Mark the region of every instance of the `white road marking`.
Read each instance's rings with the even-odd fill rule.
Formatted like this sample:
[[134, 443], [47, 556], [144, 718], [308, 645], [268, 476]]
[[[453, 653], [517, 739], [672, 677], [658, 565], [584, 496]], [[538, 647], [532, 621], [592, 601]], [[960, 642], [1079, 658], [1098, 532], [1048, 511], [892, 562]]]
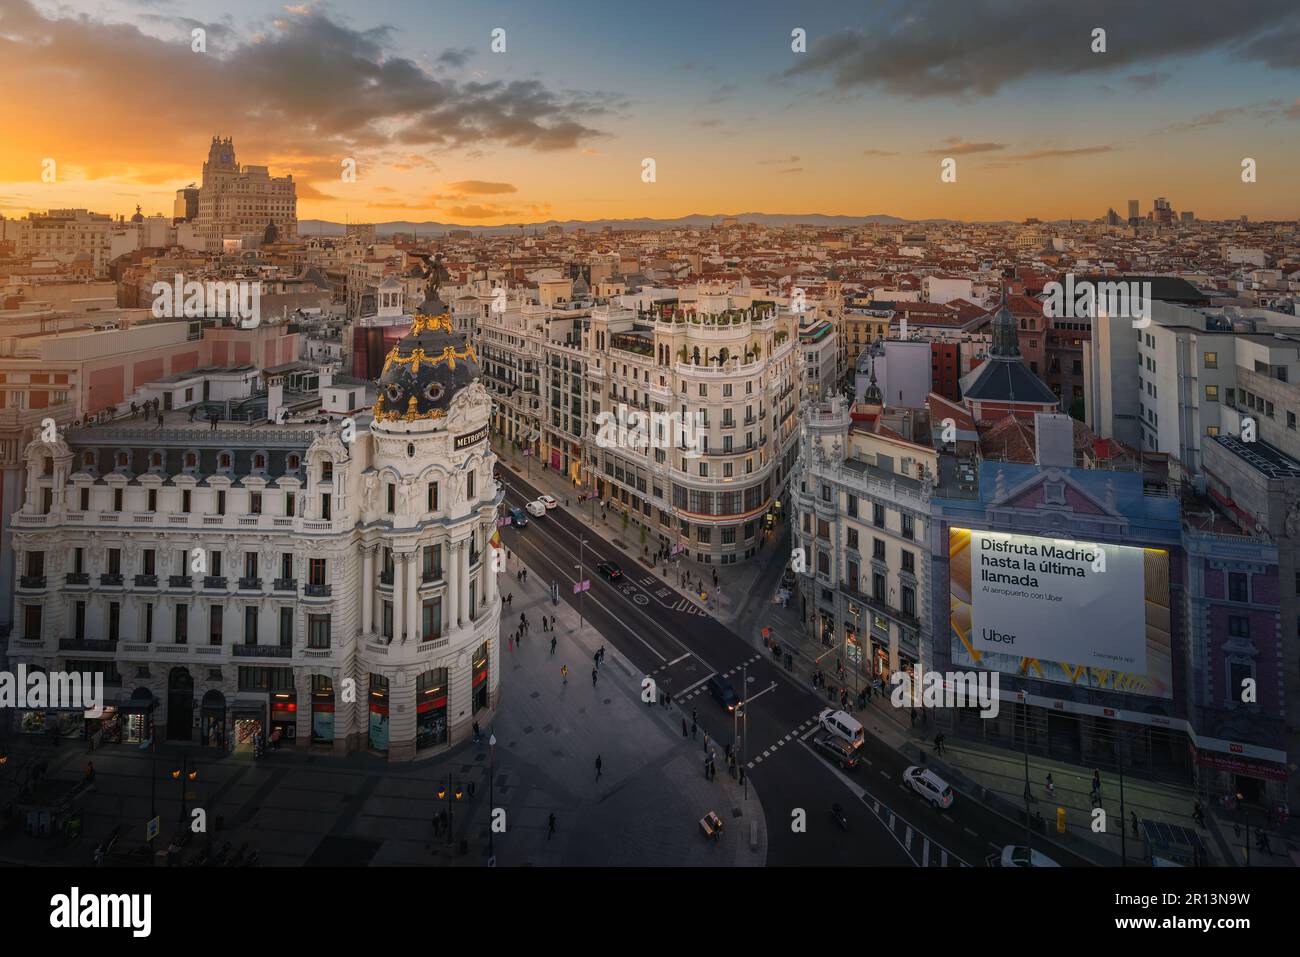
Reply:
[[666, 663], [665, 667], [671, 667], [680, 662], [690, 657], [692, 653], [688, 652]]

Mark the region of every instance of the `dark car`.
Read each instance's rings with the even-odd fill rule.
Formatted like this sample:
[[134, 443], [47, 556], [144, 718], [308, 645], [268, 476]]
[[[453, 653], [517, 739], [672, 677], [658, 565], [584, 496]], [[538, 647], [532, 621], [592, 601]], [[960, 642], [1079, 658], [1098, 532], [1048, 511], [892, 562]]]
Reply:
[[619, 579], [623, 576], [622, 568], [616, 563], [611, 561], [602, 561], [597, 566], [597, 570], [602, 576], [611, 581]]
[[730, 683], [723, 675], [715, 674], [709, 679], [708, 689], [711, 696], [730, 712], [735, 712], [740, 705], [739, 697]]
[[510, 507], [509, 514], [512, 526], [518, 528], [525, 527], [530, 523], [523, 510], [517, 507]]
[[856, 767], [858, 760], [855, 748], [842, 738], [827, 731], [822, 731], [813, 740], [813, 747], [819, 751], [843, 769], [848, 770]]

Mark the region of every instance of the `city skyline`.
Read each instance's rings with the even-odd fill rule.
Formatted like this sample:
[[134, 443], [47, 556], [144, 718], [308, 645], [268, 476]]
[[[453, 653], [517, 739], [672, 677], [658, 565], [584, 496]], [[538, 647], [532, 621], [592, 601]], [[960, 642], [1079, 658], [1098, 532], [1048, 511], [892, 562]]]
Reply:
[[[0, 4], [0, 78], [41, 95], [9, 98], [0, 115], [11, 135], [0, 157], [0, 213], [12, 217], [52, 208], [86, 208], [115, 215], [168, 213], [174, 191], [198, 179], [206, 145], [214, 134], [234, 137], [240, 162], [295, 177], [301, 218], [340, 222], [431, 221], [462, 225], [764, 213], [977, 221], [1095, 219], [1135, 197], [1167, 196], [1202, 219], [1295, 219], [1300, 207], [1287, 188], [1285, 161], [1300, 145], [1300, 98], [1284, 92], [1297, 64], [1285, 50], [1300, 18], [1283, 4], [1254, 3], [1255, 18], [1204, 8], [1194, 18], [1158, 2], [1134, 13], [1023, 3], [970, 15], [926, 3], [873, 11], [865, 24], [846, 24], [845, 10], [794, 13], [759, 4], [738, 24], [730, 11], [669, 6], [633, 38], [595, 5], [575, 1], [537, 12], [517, 3], [486, 13], [374, 3], [363, 17], [322, 4], [282, 7], [240, 1], [218, 22], [206, 22], [196, 3], [157, 8], [107, 2], [92, 9], [5, 0]], [[940, 162], [956, 159], [957, 181], [941, 182]], [[1242, 182], [1241, 161], [1256, 160], [1257, 182]], [[1107, 30], [1105, 54], [1090, 50], [1097, 26]], [[56, 182], [41, 182], [42, 161], [56, 160]], [[805, 30], [807, 53], [792, 52], [794, 30]], [[192, 51], [195, 28], [205, 29], [205, 52]], [[646, 158], [655, 159], [655, 182], [642, 182]], [[356, 161], [356, 182], [340, 178], [348, 159]], [[495, 29], [503, 29], [504, 52], [491, 52]], [[1033, 25], [1051, 16], [1049, 33]]]

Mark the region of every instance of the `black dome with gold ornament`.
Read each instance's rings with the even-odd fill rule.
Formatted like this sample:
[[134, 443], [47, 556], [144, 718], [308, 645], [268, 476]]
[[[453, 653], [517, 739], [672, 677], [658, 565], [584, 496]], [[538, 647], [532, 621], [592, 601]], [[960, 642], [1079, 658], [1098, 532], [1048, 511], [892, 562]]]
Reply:
[[378, 382], [379, 395], [374, 408], [375, 419], [379, 422], [430, 420], [445, 417], [454, 395], [480, 377], [480, 370], [473, 346], [465, 341], [465, 336], [454, 333], [449, 314], [443, 312], [437, 315], [416, 314], [411, 329], [389, 352]]

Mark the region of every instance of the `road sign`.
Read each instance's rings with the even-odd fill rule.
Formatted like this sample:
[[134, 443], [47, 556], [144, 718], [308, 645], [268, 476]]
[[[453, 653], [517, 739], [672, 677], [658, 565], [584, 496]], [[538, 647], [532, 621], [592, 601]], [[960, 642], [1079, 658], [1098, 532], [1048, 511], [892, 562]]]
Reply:
[[589, 590], [591, 583], [589, 579], [581, 582], [575, 582], [573, 586], [573, 594], [578, 594]]
[[512, 520], [508, 515], [503, 517], [498, 517], [496, 521], [496, 526], [498, 528], [511, 525]]
[[146, 839], [150, 841], [157, 837], [160, 831], [160, 816], [156, 816], [147, 822], [146, 827]]

